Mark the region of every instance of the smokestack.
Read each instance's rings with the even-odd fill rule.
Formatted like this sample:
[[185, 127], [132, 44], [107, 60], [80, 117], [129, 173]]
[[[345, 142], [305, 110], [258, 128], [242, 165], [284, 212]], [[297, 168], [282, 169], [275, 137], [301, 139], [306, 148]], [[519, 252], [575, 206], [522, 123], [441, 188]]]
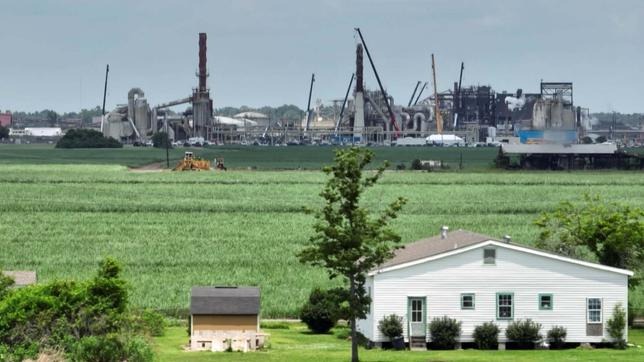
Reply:
[[199, 91], [206, 92], [206, 85], [207, 71], [206, 67], [207, 61], [206, 54], [207, 48], [206, 44], [207, 40], [207, 36], [206, 33], [199, 33], [199, 69], [198, 73], [199, 83]]
[[449, 228], [448, 226], [442, 226], [440, 230], [441, 232], [441, 239], [446, 239]]
[[356, 85], [355, 92], [363, 92], [364, 83], [363, 82], [363, 48], [362, 44], [358, 44], [356, 50]]

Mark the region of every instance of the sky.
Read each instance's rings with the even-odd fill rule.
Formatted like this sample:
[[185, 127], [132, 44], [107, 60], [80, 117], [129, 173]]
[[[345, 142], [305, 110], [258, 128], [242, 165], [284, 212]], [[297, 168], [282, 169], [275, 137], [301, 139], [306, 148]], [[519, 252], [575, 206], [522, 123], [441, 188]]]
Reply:
[[[312, 97], [326, 102], [343, 97], [355, 65], [356, 27], [360, 27], [384, 85], [397, 103], [407, 103], [417, 81], [431, 80], [431, 53], [435, 54], [438, 91], [449, 89], [458, 78], [461, 61], [465, 63], [463, 85], [490, 85], [497, 91], [539, 92], [539, 81], [570, 81], [574, 83], [574, 102], [592, 112], [615, 111], [627, 113], [644, 112], [644, 95], [640, 92], [644, 78], [644, 0], [511, 0], [212, 0], [60, 1], [0, 0], [0, 109], [27, 111], [50, 109], [65, 113], [102, 104], [105, 66], [110, 65], [106, 109], [126, 102], [129, 88], [139, 87], [144, 90], [149, 103], [153, 105], [189, 96], [197, 84], [198, 32], [206, 32], [208, 36], [208, 83], [216, 107], [294, 104], [306, 108], [311, 73], [317, 74]], [[365, 81], [368, 88], [378, 88], [365, 56]]]

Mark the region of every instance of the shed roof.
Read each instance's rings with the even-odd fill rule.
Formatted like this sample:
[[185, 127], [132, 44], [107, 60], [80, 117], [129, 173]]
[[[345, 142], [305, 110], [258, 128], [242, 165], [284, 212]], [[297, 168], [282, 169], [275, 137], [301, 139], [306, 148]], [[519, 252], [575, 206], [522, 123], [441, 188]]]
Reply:
[[191, 291], [191, 303], [190, 308], [191, 314], [240, 315], [248, 315], [259, 314], [260, 306], [260, 289], [257, 287], [193, 287]]
[[447, 233], [447, 237], [443, 239], [440, 235], [427, 238], [405, 245], [404, 248], [396, 250], [394, 257], [380, 266], [382, 268], [407, 263], [416, 260], [443, 253], [452, 250], [490, 240], [497, 240], [492, 237], [460, 229], [455, 231]]
[[2, 274], [9, 276], [13, 278], [15, 282], [15, 286], [24, 286], [28, 285], [35, 284], [37, 280], [36, 271], [2, 271]]

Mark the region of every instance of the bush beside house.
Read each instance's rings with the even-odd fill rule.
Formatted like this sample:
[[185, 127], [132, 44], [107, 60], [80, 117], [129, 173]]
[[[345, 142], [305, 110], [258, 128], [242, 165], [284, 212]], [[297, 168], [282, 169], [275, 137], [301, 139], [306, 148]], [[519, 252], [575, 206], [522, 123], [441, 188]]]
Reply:
[[518, 320], [510, 323], [506, 329], [506, 335], [507, 339], [516, 344], [518, 348], [525, 349], [533, 349], [536, 343], [542, 339], [540, 332], [542, 325], [530, 319], [526, 319], [524, 320]]
[[429, 323], [429, 327], [431, 338], [431, 348], [443, 350], [454, 349], [458, 346], [461, 333], [461, 322], [446, 316], [435, 318]]
[[565, 344], [565, 340], [567, 335], [567, 331], [565, 327], [561, 326], [553, 326], [547, 333], [547, 339], [551, 350], [552, 349], [562, 349]]
[[391, 314], [391, 315], [383, 317], [383, 319], [379, 321], [378, 327], [379, 331], [391, 341], [395, 349], [404, 349], [403, 326], [403, 318], [395, 314]]
[[483, 324], [478, 326], [474, 330], [473, 335], [477, 348], [485, 350], [494, 349], [498, 349], [498, 336], [501, 329], [493, 322], [487, 322]]
[[346, 316], [346, 311], [344, 305], [347, 298], [346, 291], [341, 288], [336, 288], [328, 290], [323, 290], [317, 287], [311, 293], [307, 302], [302, 308], [300, 312], [300, 318], [313, 333], [327, 333], [335, 326], [338, 320]]

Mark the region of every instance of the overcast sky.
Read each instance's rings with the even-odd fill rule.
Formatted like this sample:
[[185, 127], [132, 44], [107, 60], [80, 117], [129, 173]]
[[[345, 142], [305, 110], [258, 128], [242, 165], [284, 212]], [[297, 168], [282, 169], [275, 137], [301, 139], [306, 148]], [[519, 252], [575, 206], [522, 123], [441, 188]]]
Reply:
[[[644, 112], [644, 0], [521, 1], [346, 0], [307, 0], [117, 1], [60, 1], [0, 0], [0, 109], [23, 110], [55, 109], [60, 112], [92, 107], [102, 102], [105, 65], [110, 64], [107, 109], [126, 102], [127, 92], [131, 87], [141, 87], [152, 105], [188, 96], [197, 82], [195, 75], [198, 59], [198, 32], [208, 33], [208, 53], [209, 83], [216, 107], [249, 105], [253, 106], [293, 104], [305, 109], [311, 72], [317, 73], [313, 96], [326, 102], [343, 96], [354, 68], [356, 37], [353, 28], [360, 27], [385, 86], [398, 103], [407, 103], [417, 80], [429, 80], [431, 76], [430, 54], [435, 52], [439, 90], [449, 89], [458, 77], [460, 62], [465, 61], [464, 85], [489, 84], [496, 90], [539, 92], [539, 81], [574, 81], [574, 100], [577, 105], [589, 107], [591, 111]], [[364, 59], [367, 87], [376, 88], [377, 84]]]

